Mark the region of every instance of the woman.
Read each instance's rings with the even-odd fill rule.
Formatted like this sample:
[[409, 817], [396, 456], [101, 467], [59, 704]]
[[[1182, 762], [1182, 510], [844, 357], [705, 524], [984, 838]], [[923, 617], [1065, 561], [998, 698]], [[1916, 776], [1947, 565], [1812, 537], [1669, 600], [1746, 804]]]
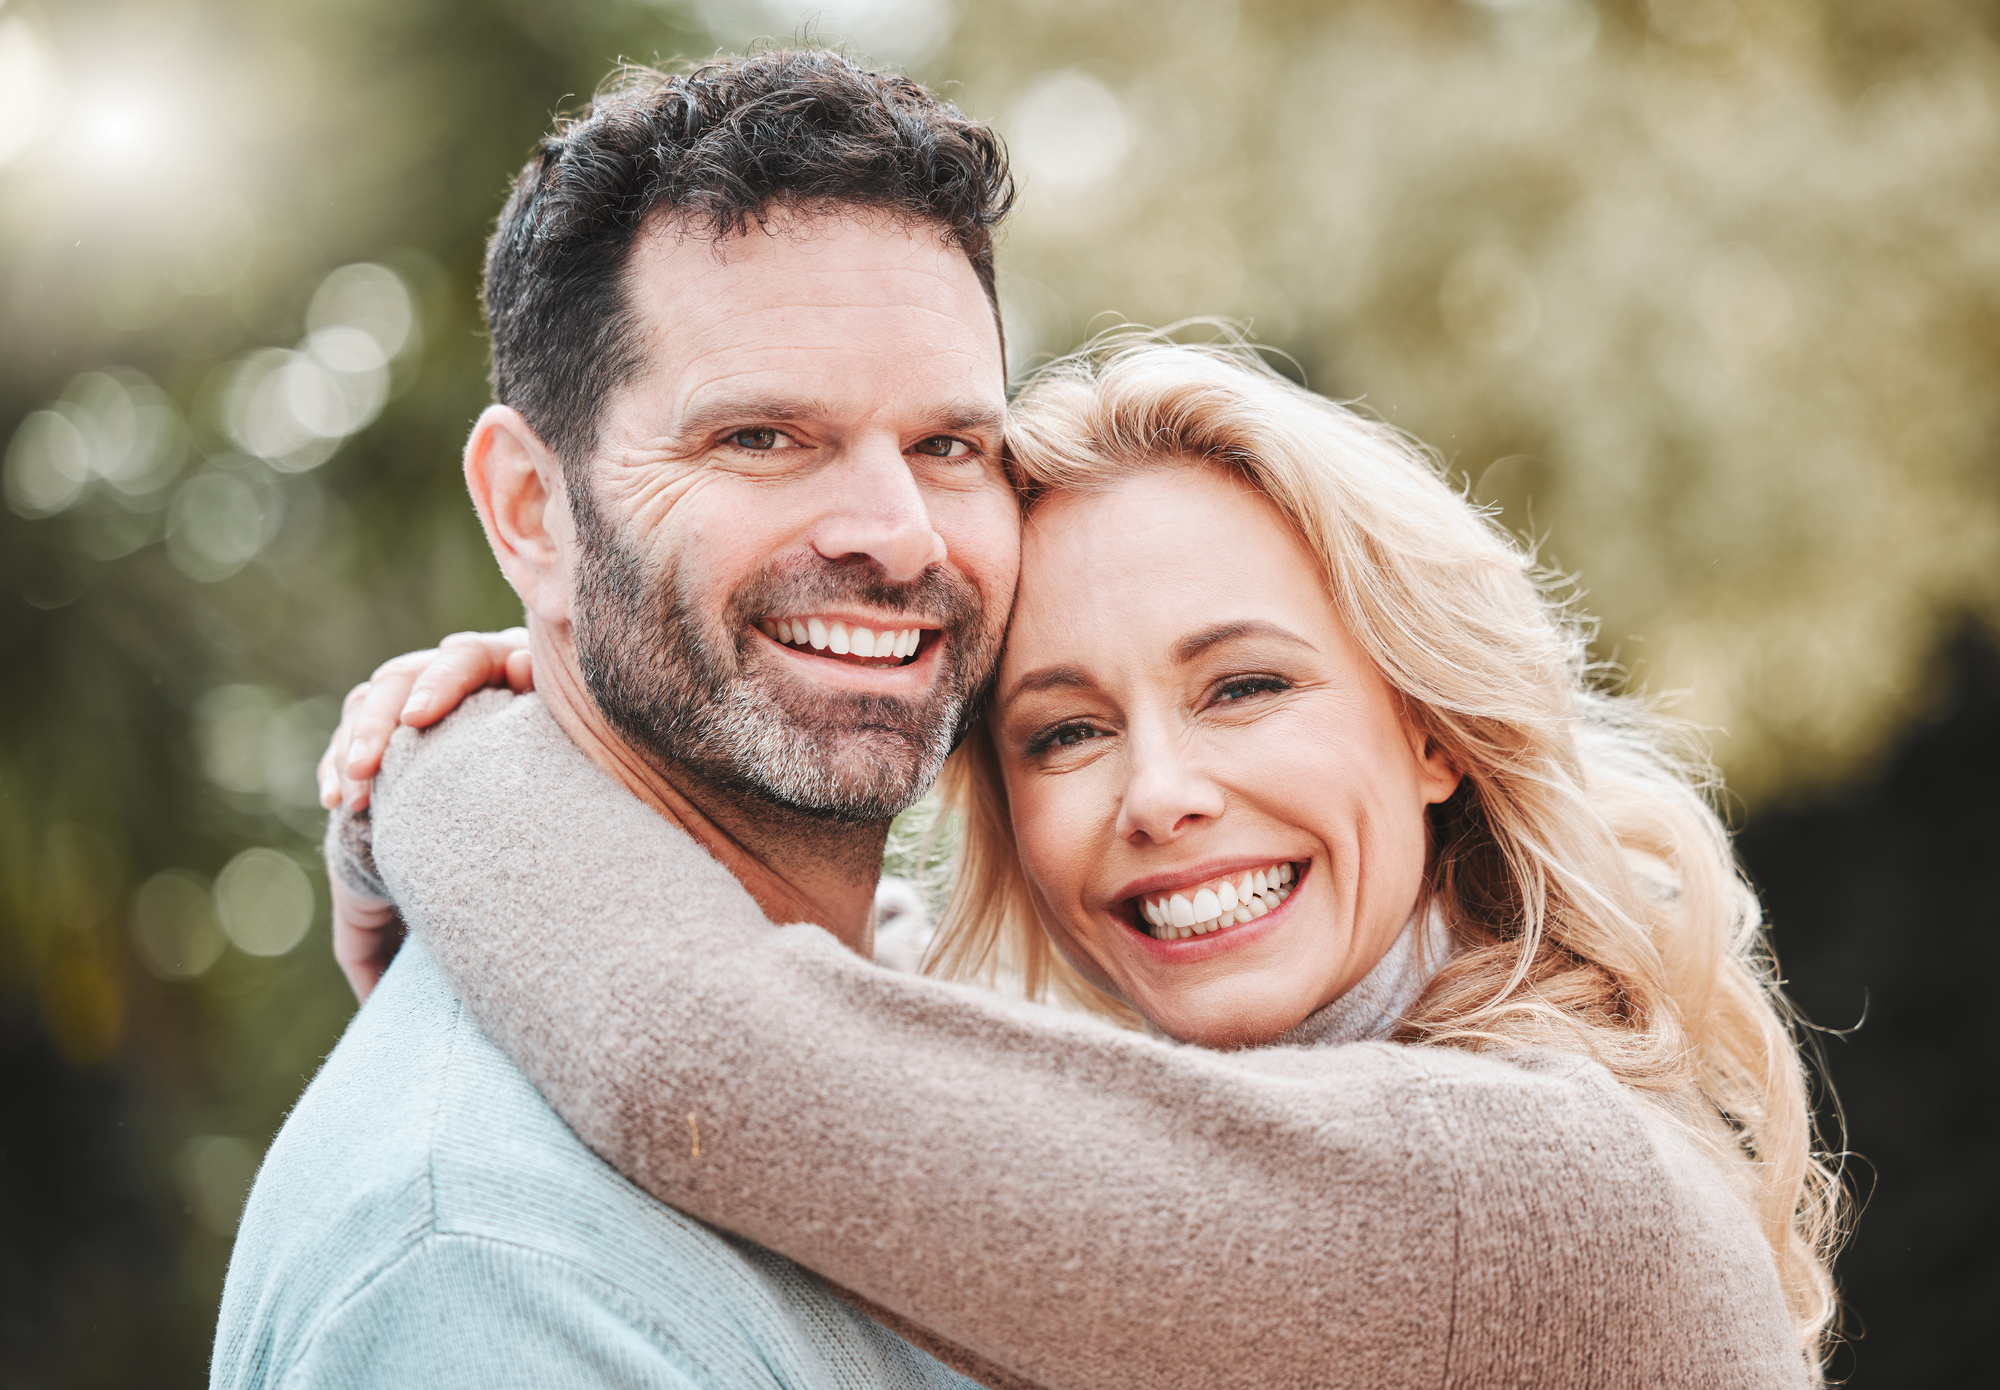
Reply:
[[[413, 922], [481, 1019], [584, 1138], [655, 1195], [774, 1247], [1013, 1370], [1053, 1383], [1793, 1383], [1819, 1373], [1835, 1190], [1815, 1156], [1801, 1063], [1764, 953], [1756, 904], [1662, 720], [1590, 686], [1581, 630], [1538, 585], [1528, 560], [1396, 433], [1290, 385], [1246, 354], [1142, 341], [1055, 365], [1017, 401], [1009, 448], [1026, 509], [1020, 590], [989, 716], [953, 757], [942, 787], [964, 830], [930, 972], [1059, 1000], [1208, 1049], [1384, 1040], [1390, 1048], [1208, 1052], [1173, 1049], [875, 971], [779, 933], [726, 943], [648, 923], [676, 964], [637, 983], [625, 939], [546, 962], [532, 934], [471, 928], [533, 915], [497, 885], [489, 901], [427, 901]], [[662, 1098], [713, 1094], [776, 1058], [806, 1086], [783, 1113], [813, 1136], [823, 1172], [879, 1184], [896, 1155], [927, 1154], [958, 1182], [959, 1199], [806, 1196], [753, 1164], [718, 1180], [700, 1165], [700, 1114]], [[551, 973], [561, 1001], [617, 995], [629, 1024], [612, 1048], [549, 1033]], [[647, 1010], [722, 1027], [723, 1070], [644, 1034]], [[527, 683], [519, 655], [503, 642], [470, 648], [446, 703], [488, 680]], [[764, 1007], [775, 980], [841, 1023], [799, 1038]], [[1186, 1238], [1218, 1201], [1264, 1243], [1232, 1253]], [[1335, 1251], [1341, 1307], [1285, 1251]], [[544, 854], [613, 854], [643, 874], [644, 845], [578, 844]], [[872, 1055], [828, 1041], [886, 1027], [895, 1042]], [[1055, 1240], [1023, 1212], [1090, 1228]], [[978, 1277], [933, 1274], [979, 1250]]]

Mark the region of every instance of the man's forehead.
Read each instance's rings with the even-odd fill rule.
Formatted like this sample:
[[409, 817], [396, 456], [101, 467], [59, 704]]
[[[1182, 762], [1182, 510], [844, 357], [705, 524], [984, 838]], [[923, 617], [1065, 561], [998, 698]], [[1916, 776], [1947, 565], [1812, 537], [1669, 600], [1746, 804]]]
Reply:
[[719, 394], [834, 404], [855, 395], [879, 402], [886, 391], [903, 397], [988, 402], [1004, 399], [1004, 368], [990, 306], [972, 264], [937, 228], [864, 213], [778, 220], [720, 239], [688, 233], [671, 222], [652, 230], [635, 246], [627, 286], [653, 389], [665, 388], [680, 410]]
[[673, 220], [651, 224], [635, 244], [628, 270], [628, 291], [650, 327], [694, 331], [723, 328], [746, 317], [795, 320], [818, 311], [930, 313], [966, 328], [991, 327], [991, 310], [970, 259], [936, 226], [862, 210], [805, 217], [786, 215], [717, 238]]

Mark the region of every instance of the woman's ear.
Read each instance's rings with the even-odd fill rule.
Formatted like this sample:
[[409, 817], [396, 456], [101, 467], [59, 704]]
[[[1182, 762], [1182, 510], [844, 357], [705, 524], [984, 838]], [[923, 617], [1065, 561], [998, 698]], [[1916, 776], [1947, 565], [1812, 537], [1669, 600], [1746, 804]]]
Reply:
[[546, 622], [560, 625], [568, 621], [571, 590], [570, 559], [572, 537], [560, 462], [516, 409], [492, 404], [479, 416], [468, 441], [463, 462], [466, 482], [487, 537], [502, 570], [530, 613]]
[[1426, 805], [1436, 805], [1448, 800], [1456, 791], [1462, 780], [1462, 773], [1453, 763], [1440, 741], [1412, 722], [1408, 727], [1412, 750], [1418, 764], [1420, 789]]

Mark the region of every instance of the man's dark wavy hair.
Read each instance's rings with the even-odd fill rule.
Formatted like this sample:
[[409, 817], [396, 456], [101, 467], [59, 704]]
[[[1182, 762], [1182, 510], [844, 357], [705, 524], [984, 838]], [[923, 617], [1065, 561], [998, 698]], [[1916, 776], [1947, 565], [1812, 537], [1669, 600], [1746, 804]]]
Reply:
[[776, 204], [808, 213], [860, 206], [936, 227], [969, 258], [998, 317], [992, 234], [1015, 197], [1003, 146], [995, 133], [904, 76], [870, 70], [831, 50], [784, 50], [681, 66], [673, 71], [627, 67], [616, 72], [581, 115], [561, 122], [521, 171], [487, 248], [484, 306], [490, 334], [494, 399], [517, 408], [574, 477], [593, 455], [603, 403], [642, 366], [642, 349], [623, 280], [631, 247], [648, 217], [669, 209], [685, 230], [719, 239], [764, 222]]

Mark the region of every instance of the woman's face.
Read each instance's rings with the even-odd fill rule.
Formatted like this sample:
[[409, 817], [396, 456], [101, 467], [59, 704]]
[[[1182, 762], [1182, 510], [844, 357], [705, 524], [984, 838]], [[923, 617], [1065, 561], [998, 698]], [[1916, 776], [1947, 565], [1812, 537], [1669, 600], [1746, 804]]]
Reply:
[[1090, 980], [1130, 1003], [1167, 1036], [1212, 1046], [1252, 1045], [1276, 1038], [1359, 982], [1397, 937], [1419, 899], [1428, 846], [1425, 808], [1451, 795], [1459, 777], [1403, 720], [1391, 690], [1339, 619], [1314, 557], [1273, 505], [1241, 481], [1212, 468], [1163, 464], [1104, 492], [1053, 496], [1037, 506], [1025, 530], [1020, 585], [991, 720], [1023, 865], [1043, 921], [1058, 947]]

